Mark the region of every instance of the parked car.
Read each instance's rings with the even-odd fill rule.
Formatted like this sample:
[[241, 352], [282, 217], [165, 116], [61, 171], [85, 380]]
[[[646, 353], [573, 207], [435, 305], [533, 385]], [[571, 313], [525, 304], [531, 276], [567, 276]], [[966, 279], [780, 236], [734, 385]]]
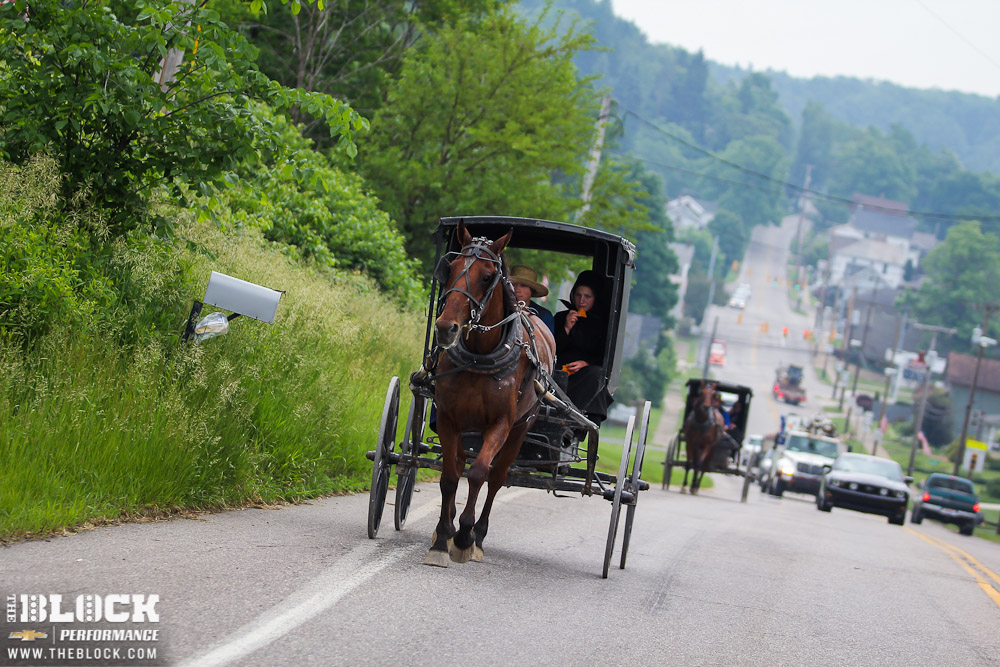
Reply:
[[934, 518], [946, 523], [958, 524], [961, 535], [972, 535], [976, 524], [980, 522], [982, 517], [978, 500], [973, 483], [967, 479], [941, 473], [932, 473], [924, 483], [922, 496], [915, 499], [911, 514], [911, 523], [919, 524], [925, 518]]
[[712, 341], [709, 352], [709, 363], [713, 365], [725, 365], [726, 359], [726, 345], [724, 341], [720, 339], [716, 339]]
[[826, 466], [816, 501], [818, 510], [827, 512], [836, 507], [885, 516], [891, 524], [904, 525], [909, 495], [908, 484], [913, 481], [912, 477], [904, 476], [900, 465], [892, 460], [863, 454], [843, 453], [830, 466]]

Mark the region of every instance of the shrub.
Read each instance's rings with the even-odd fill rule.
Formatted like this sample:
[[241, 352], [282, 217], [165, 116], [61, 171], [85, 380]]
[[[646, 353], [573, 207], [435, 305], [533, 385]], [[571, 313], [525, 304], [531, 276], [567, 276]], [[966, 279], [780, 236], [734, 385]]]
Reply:
[[[109, 242], [105, 211], [92, 205], [64, 206], [59, 194], [62, 178], [54, 159], [38, 155], [19, 167], [0, 161], [0, 336], [26, 345], [49, 332], [55, 323], [72, 329], [79, 335], [107, 335], [119, 342], [147, 341], [154, 332], [176, 328], [188, 290], [185, 285], [183, 268], [172, 245], [136, 230]], [[86, 191], [76, 197], [81, 201], [88, 199]]]
[[299, 130], [282, 117], [276, 116], [266, 107], [258, 105], [254, 110], [261, 122], [269, 125], [280, 138], [280, 148], [259, 163], [245, 163], [236, 170], [240, 180], [232, 179], [217, 197], [216, 213], [219, 223], [244, 225], [262, 228], [267, 239], [292, 246], [299, 255], [332, 268], [362, 271], [402, 302], [412, 302], [424, 295], [422, 284], [417, 278], [417, 262], [406, 255], [403, 238], [387, 214], [378, 208], [378, 202], [365, 192], [360, 177], [337, 168], [323, 155], [313, 150], [311, 141], [302, 137]]

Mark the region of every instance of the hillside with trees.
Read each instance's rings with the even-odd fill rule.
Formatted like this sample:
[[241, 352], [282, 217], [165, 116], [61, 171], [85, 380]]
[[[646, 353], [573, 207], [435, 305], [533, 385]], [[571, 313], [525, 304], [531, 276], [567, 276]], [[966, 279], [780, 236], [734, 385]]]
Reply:
[[[740, 258], [753, 225], [774, 223], [794, 207], [805, 184], [821, 214], [815, 223], [818, 230], [847, 221], [851, 197], [857, 193], [904, 201], [923, 230], [944, 239], [949, 228], [964, 221], [979, 221], [986, 232], [1000, 230], [1000, 176], [989, 170], [997, 167], [1000, 126], [997, 101], [967, 94], [917, 90], [847, 78], [798, 80], [781, 73], [749, 71], [723, 67], [706, 60], [704, 55], [663, 44], [651, 44], [634, 23], [614, 16], [612, 4], [605, 0], [555, 0], [553, 6], [579, 22], [593, 26], [597, 49], [577, 55], [576, 63], [614, 100], [618, 151], [628, 154], [661, 177], [668, 199], [687, 193], [718, 206], [718, 218], [712, 233], [720, 236], [727, 261]], [[522, 0], [522, 10], [532, 16], [546, 4], [540, 0]], [[701, 243], [696, 243], [695, 269], [708, 264]]]

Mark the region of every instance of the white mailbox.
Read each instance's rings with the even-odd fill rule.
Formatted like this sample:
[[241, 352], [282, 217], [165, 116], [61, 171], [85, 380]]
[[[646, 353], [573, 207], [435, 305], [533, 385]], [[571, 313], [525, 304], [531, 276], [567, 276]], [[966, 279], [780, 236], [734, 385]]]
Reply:
[[278, 291], [220, 273], [212, 271], [204, 297], [202, 302], [245, 316], [268, 323], [273, 322], [282, 292]]

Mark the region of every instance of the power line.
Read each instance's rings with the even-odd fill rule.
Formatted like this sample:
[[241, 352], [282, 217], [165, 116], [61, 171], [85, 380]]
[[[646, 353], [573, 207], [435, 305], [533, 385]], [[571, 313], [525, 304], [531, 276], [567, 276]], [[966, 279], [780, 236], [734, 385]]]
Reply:
[[[780, 186], [785, 189], [809, 195], [815, 199], [841, 205], [858, 206], [867, 210], [889, 213], [898, 215], [899, 211], [895, 209], [868, 204], [858, 204], [850, 199], [809, 189], [738, 164], [670, 132], [628, 108], [623, 106], [626, 114], [633, 116], [639, 121], [667, 137], [703, 155], [742, 172]], [[943, 221], [959, 222], [963, 221], [1000, 222], [1000, 216], [988, 216], [908, 210], [907, 215]], [[733, 181], [683, 168], [659, 163], [660, 167], [689, 173], [705, 178], [756, 189], [762, 189], [759, 185], [745, 182]], [[652, 164], [658, 164], [653, 161], [642, 158], [637, 158]]]
[[1000, 71], [1000, 65], [986, 52], [947, 22], [942, 17], [932, 10], [921, 0], [915, 0], [917, 4], [958, 37], [981, 55], [996, 68]]

